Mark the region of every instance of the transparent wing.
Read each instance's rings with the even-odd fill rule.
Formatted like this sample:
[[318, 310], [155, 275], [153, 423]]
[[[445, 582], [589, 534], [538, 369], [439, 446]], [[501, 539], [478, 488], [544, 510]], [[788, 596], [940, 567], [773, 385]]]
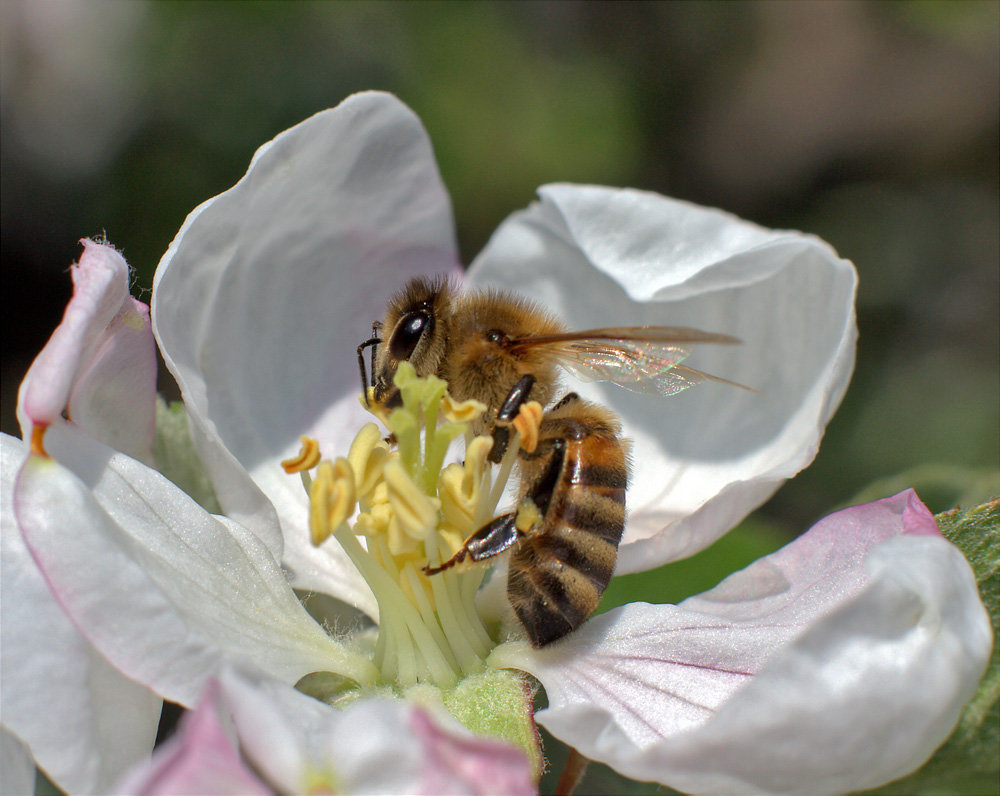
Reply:
[[538, 355], [543, 355], [583, 381], [609, 381], [632, 391], [670, 396], [708, 380], [717, 381], [750, 390], [743, 385], [680, 364], [689, 356], [689, 349], [677, 343], [692, 344], [707, 342], [722, 343], [738, 343], [738, 338], [681, 327], [614, 327], [513, 341], [515, 347], [530, 348]]

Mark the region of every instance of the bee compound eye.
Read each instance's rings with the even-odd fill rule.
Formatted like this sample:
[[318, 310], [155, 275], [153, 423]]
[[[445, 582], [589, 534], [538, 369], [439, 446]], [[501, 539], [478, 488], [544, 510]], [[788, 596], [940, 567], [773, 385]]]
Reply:
[[425, 312], [419, 311], [409, 313], [401, 319], [394, 330], [388, 346], [389, 353], [395, 360], [404, 360], [409, 358], [415, 349], [425, 330], [431, 326], [431, 317]]

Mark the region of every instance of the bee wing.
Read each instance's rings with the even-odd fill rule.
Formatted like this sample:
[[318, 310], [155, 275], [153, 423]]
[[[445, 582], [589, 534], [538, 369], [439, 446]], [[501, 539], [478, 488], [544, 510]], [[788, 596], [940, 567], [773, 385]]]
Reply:
[[750, 388], [681, 364], [691, 352], [679, 343], [692, 344], [705, 342], [736, 343], [739, 339], [726, 335], [704, 332], [684, 327], [611, 327], [514, 341], [514, 347], [531, 347], [583, 381], [609, 381], [632, 391], [670, 396], [708, 380], [717, 381], [746, 389]]

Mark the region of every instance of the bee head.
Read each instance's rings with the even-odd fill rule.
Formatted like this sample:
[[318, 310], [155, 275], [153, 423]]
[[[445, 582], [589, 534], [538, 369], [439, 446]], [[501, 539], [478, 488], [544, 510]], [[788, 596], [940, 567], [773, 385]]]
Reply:
[[382, 328], [385, 336], [378, 341], [372, 372], [372, 384], [375, 402], [390, 409], [400, 405], [401, 399], [393, 380], [400, 361], [409, 361], [420, 377], [437, 374], [445, 352], [446, 328], [450, 312], [453, 290], [447, 279], [413, 279], [390, 303]]

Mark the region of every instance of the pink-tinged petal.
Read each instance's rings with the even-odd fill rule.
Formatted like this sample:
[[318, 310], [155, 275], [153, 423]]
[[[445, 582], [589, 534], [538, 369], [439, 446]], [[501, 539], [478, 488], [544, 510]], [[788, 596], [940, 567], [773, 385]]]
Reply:
[[[2, 541], [0, 549], [0, 713], [3, 726], [28, 746], [37, 762], [51, 780], [71, 793], [103, 792], [129, 767], [152, 751], [162, 703], [152, 692], [125, 677], [100, 656], [73, 625], [51, 593], [21, 537], [13, 511], [14, 477], [27, 454], [23, 442], [3, 434], [0, 438], [0, 488]], [[2, 788], [3, 793], [32, 792], [14, 788]]]
[[71, 270], [75, 290], [59, 326], [29, 369], [20, 392], [19, 410], [26, 439], [31, 432], [28, 425], [45, 427], [61, 420], [64, 412], [92, 436], [127, 453], [149, 461], [153, 435], [156, 367], [155, 348], [146, 305], [129, 297], [129, 269], [123, 257], [111, 246], [83, 239], [84, 253]]
[[917, 496], [916, 492], [911, 489], [904, 493], [908, 496], [907, 504], [902, 514], [903, 534], [920, 535], [940, 536], [941, 534], [933, 515]]
[[182, 717], [179, 728], [173, 737], [157, 750], [151, 763], [136, 770], [117, 785], [113, 792], [135, 796], [208, 796], [271, 794], [271, 790], [243, 762], [237, 749], [222, 723], [217, 684], [213, 680], [208, 686], [196, 708]]
[[32, 364], [25, 379], [29, 382], [23, 396], [23, 407], [29, 419], [36, 424], [47, 425], [59, 419], [67, 406], [74, 381], [81, 367], [86, 365], [92, 349], [121, 308], [128, 295], [128, 267], [123, 257], [111, 247], [83, 239], [84, 251], [79, 263], [71, 268], [74, 291], [61, 322], [45, 347]]
[[31, 456], [20, 470], [15, 487], [15, 514], [27, 544], [57, 600], [81, 631], [118, 669], [172, 701], [191, 706], [205, 681], [227, 660], [244, 661], [292, 683], [308, 672], [324, 669], [343, 672], [348, 654], [306, 614], [269, 551], [253, 534], [230, 521], [210, 515], [159, 473], [103, 446], [71, 427], [52, 427], [46, 440], [55, 458]]
[[132, 457], [147, 463], [152, 462], [151, 451], [155, 429], [156, 367], [155, 341], [152, 334], [148, 306], [128, 296], [122, 309], [110, 323], [90, 360], [80, 372], [73, 386], [68, 405], [68, 414], [72, 421], [100, 441]]
[[436, 723], [428, 713], [416, 707], [410, 717], [409, 725], [412, 732], [422, 743], [426, 757], [424, 779], [425, 793], [433, 794], [462, 792], [472, 794], [494, 794], [498, 796], [526, 796], [537, 792], [531, 773], [529, 762], [523, 752], [512, 745], [487, 739], [475, 738], [466, 733], [451, 731]]
[[711, 381], [666, 399], [629, 392], [614, 385], [567, 382], [567, 386], [610, 407], [620, 415], [636, 461], [628, 495], [629, 520], [619, 553], [618, 572], [642, 570], [693, 554], [718, 538], [813, 458], [826, 424], [841, 400], [852, 370], [856, 335], [853, 305], [856, 277], [853, 266], [815, 237], [796, 232], [767, 230], [724, 213], [641, 191], [590, 186], [550, 185], [539, 189], [539, 201], [505, 221], [468, 271], [471, 284], [495, 285], [528, 295], [557, 313], [570, 328], [649, 324], [689, 326], [738, 336], [743, 344], [693, 346], [687, 365], [754, 387], [758, 394]]
[[273, 503], [285, 535], [283, 563], [293, 572], [296, 586], [330, 592], [373, 615], [376, 609], [373, 595], [338, 549], [317, 551], [308, 543], [306, 499], [297, 478], [286, 476], [278, 463], [296, 452], [303, 433], [321, 439], [326, 455], [342, 453], [367, 417], [359, 405], [360, 384], [356, 347], [371, 335], [372, 321], [382, 317], [388, 297], [414, 275], [456, 271], [458, 263], [450, 206], [424, 128], [410, 110], [389, 94], [360, 93], [286, 131], [258, 150], [245, 177], [236, 186], [193, 210], [158, 268], [153, 291], [153, 323], [166, 363], [180, 384], [200, 449], [225, 512], [259, 534], [277, 555], [280, 551]]
[[527, 669], [545, 685], [550, 707], [537, 715], [538, 722], [589, 758], [603, 761], [631, 778], [656, 781], [690, 793], [840, 793], [877, 786], [915, 770], [948, 735], [985, 668], [991, 646], [991, 628], [968, 563], [942, 536], [928, 533], [925, 512], [911, 491], [830, 515], [790, 545], [724, 580], [714, 589], [677, 606], [630, 605], [593, 619], [564, 641], [538, 652], [521, 647], [498, 647], [494, 661]]

